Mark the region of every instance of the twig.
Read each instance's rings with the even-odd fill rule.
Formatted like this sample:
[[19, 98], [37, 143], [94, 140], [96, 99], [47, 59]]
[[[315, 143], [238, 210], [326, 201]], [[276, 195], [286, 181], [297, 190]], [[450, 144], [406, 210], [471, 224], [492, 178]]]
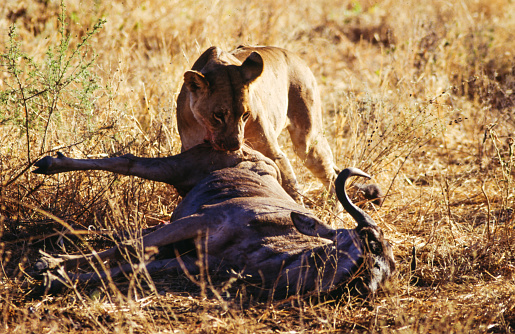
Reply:
[[490, 218], [491, 212], [491, 204], [488, 196], [486, 193], [485, 188], [485, 184], [486, 180], [483, 180], [481, 187], [482, 192], [486, 200], [487, 204], [487, 222], [486, 226], [488, 233], [487, 232], [488, 240], [489, 242], [491, 238], [490, 222], [491, 216]]

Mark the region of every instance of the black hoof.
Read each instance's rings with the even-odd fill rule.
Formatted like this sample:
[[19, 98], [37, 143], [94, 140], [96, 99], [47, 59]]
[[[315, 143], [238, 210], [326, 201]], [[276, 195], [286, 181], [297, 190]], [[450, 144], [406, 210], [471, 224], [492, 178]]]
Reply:
[[34, 264], [34, 270], [38, 272], [42, 272], [42, 271], [50, 269], [49, 268], [49, 263], [45, 259], [41, 258]]

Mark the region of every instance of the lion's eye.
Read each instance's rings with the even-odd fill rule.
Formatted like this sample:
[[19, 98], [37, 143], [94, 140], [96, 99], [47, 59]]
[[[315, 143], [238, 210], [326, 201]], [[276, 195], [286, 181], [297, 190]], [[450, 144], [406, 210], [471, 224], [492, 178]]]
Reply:
[[242, 118], [242, 119], [245, 123], [248, 119], [250, 115], [250, 112], [246, 111], [248, 112], [243, 113]]
[[224, 119], [224, 112], [222, 111], [217, 112], [213, 113], [213, 118], [217, 121], [221, 123], [223, 123]]

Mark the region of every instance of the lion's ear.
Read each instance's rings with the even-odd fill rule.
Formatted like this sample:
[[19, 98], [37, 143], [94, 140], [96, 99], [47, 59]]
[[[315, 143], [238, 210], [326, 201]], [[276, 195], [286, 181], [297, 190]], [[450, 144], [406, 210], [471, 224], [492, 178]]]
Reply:
[[245, 60], [241, 66], [241, 69], [245, 83], [250, 83], [256, 79], [262, 74], [263, 70], [263, 59], [258, 52], [252, 52]]
[[184, 83], [189, 91], [194, 94], [198, 93], [199, 92], [206, 91], [209, 87], [209, 83], [203, 74], [197, 71], [189, 70], [191, 71], [186, 71], [184, 75]]

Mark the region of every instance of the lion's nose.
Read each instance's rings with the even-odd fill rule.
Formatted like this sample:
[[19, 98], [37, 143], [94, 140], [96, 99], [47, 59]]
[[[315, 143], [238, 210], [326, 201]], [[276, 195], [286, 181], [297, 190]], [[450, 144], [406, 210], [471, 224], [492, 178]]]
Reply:
[[238, 146], [233, 146], [231, 147], [227, 147], [227, 149], [225, 150], [230, 151], [235, 151], [239, 150], [240, 147]]
[[222, 145], [225, 150], [230, 151], [235, 151], [240, 149], [240, 144], [238, 143], [233, 143], [231, 144], [226, 144]]

